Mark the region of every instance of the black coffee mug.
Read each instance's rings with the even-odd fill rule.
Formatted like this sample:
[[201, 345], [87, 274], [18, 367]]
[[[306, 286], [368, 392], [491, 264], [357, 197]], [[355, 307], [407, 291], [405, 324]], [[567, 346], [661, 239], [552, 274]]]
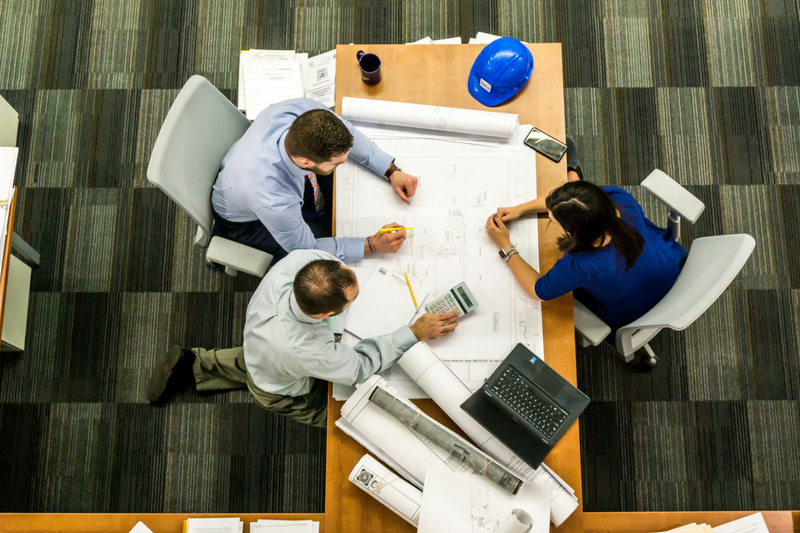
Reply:
[[362, 76], [362, 80], [365, 84], [374, 85], [381, 81], [381, 61], [377, 55], [370, 53], [365, 53], [361, 50], [357, 52], [357, 57]]

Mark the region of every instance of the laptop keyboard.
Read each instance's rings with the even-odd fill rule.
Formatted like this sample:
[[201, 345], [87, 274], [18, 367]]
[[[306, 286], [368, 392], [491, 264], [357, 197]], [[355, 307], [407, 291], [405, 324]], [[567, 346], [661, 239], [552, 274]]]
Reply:
[[569, 416], [563, 409], [544, 401], [534, 392], [534, 388], [524, 376], [514, 368], [509, 365], [491, 389], [493, 393], [548, 438], [552, 437]]

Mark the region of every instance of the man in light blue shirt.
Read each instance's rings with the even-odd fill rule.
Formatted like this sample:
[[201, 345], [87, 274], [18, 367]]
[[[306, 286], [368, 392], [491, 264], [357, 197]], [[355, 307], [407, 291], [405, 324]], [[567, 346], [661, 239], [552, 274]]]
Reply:
[[325, 251], [342, 260], [360, 260], [367, 253], [397, 251], [406, 236], [405, 230], [362, 238], [331, 237], [332, 171], [349, 159], [384, 177], [402, 200], [409, 203], [416, 190], [417, 178], [404, 173], [394, 165], [394, 158], [381, 150], [351, 124], [332, 113], [321, 103], [308, 99], [293, 99], [272, 105], [260, 113], [242, 138], [233, 145], [223, 159], [211, 198], [215, 219], [214, 234], [263, 250], [273, 255], [276, 261], [295, 249], [317, 249]]
[[204, 392], [227, 390], [247, 387], [258, 404], [269, 410], [305, 424], [324, 427], [327, 421], [327, 382], [354, 385], [388, 368], [417, 342], [450, 335], [457, 326], [457, 313], [424, 314], [412, 324], [373, 338], [363, 339], [352, 347], [338, 343], [335, 337], [343, 332], [346, 310], [359, 293], [359, 286], [355, 273], [329, 253], [318, 250], [298, 250], [291, 253], [265, 275], [247, 308], [243, 347], [211, 350], [200, 348], [185, 351], [176, 346], [168, 351], [163, 362], [155, 366], [148, 384], [147, 397], [155, 406], [166, 402], [189, 374], [193, 375], [197, 390]]

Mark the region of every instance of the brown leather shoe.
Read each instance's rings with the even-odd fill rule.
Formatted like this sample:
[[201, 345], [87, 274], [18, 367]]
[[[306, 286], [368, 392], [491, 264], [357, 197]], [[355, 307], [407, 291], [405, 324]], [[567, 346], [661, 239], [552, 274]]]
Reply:
[[190, 350], [185, 350], [178, 346], [172, 346], [166, 353], [163, 361], [156, 365], [153, 369], [148, 383], [147, 392], [147, 399], [154, 405], [160, 405], [167, 401], [176, 391], [181, 381], [186, 381], [180, 379], [182, 375], [192, 371], [192, 365], [196, 355]]

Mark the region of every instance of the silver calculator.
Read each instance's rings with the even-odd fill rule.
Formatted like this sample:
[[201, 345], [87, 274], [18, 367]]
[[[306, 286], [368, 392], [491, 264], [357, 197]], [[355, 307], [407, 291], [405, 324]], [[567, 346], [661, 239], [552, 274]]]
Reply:
[[425, 307], [427, 312], [436, 314], [443, 313], [447, 313], [451, 311], [457, 311], [459, 317], [475, 309], [478, 305], [477, 301], [464, 282], [462, 282], [454, 287], [449, 291], [431, 300]]

